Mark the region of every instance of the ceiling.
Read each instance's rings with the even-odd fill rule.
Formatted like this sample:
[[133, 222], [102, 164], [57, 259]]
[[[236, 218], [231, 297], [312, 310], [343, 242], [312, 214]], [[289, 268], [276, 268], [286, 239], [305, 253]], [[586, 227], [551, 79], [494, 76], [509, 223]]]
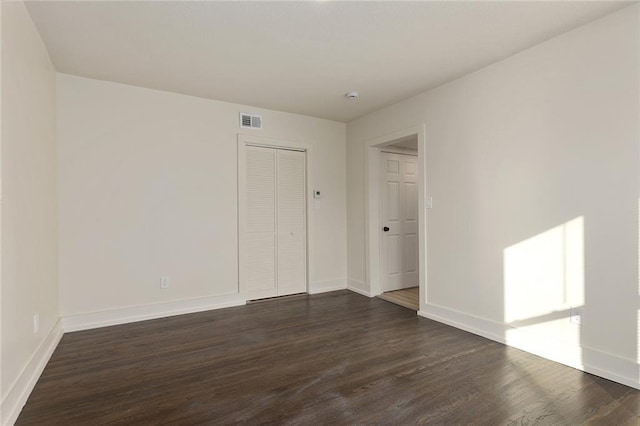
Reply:
[[[628, 5], [620, 2], [479, 2], [322, 2], [98, 1], [29, 1], [27, 6], [59, 72], [225, 101], [291, 112], [346, 122], [456, 78]], [[343, 95], [353, 89], [361, 94], [357, 101], [347, 100]]]

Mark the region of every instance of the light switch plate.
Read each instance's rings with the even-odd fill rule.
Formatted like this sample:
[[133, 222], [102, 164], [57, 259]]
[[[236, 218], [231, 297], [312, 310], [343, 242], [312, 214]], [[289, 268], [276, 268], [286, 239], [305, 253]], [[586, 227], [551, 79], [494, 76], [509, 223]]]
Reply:
[[426, 197], [425, 200], [425, 208], [428, 209], [432, 209], [433, 207], [433, 201], [432, 197]]

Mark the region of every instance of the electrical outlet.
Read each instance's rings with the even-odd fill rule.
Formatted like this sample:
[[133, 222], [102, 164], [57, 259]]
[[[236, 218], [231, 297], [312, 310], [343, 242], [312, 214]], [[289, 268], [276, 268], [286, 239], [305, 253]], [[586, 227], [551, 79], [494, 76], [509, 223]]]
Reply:
[[34, 313], [33, 318], [33, 332], [34, 334], [38, 332], [40, 324], [39, 325], [40, 318], [38, 313]]
[[170, 281], [168, 276], [162, 276], [160, 279], [160, 288], [163, 289], [168, 289], [170, 285]]
[[578, 325], [582, 325], [584, 313], [583, 308], [573, 308], [573, 306], [570, 310], [570, 323]]

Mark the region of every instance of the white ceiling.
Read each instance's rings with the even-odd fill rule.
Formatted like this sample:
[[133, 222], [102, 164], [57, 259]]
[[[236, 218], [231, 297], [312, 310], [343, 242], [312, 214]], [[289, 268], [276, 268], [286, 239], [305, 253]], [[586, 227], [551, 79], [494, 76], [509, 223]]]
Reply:
[[[27, 3], [28, 8], [59, 72], [220, 100], [321, 117], [345, 122], [406, 98], [470, 72], [625, 6], [619, 2], [324, 2], [91, 1], [45, 1]], [[347, 101], [343, 95], [350, 90], [360, 91], [358, 101]]]

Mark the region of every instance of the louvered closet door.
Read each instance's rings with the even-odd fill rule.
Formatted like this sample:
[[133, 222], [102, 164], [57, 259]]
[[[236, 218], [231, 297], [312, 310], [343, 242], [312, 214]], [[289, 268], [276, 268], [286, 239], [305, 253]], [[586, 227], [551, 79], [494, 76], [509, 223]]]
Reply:
[[245, 283], [248, 295], [252, 299], [270, 297], [278, 295], [276, 280], [276, 150], [266, 148], [247, 146], [246, 151], [246, 252], [246, 273]]
[[246, 260], [245, 283], [248, 299], [255, 299], [306, 292], [306, 211], [305, 152], [247, 146], [246, 165]]
[[283, 295], [306, 292], [306, 239], [305, 208], [305, 152], [278, 150], [277, 155], [277, 226], [278, 230], [277, 247], [277, 279], [278, 295]]

